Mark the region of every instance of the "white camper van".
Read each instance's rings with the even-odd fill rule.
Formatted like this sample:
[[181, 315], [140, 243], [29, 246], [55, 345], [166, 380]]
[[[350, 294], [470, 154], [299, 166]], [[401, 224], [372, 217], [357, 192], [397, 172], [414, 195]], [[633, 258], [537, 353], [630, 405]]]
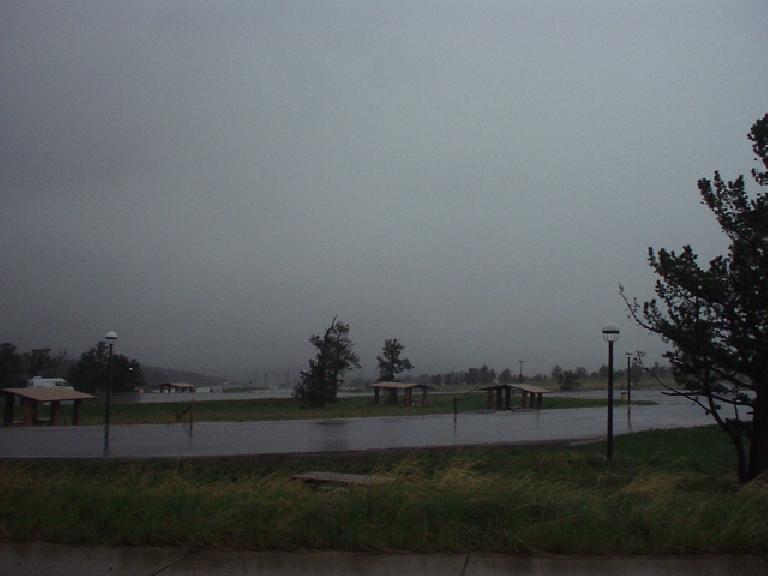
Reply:
[[42, 388], [57, 388], [65, 390], [75, 390], [65, 379], [57, 378], [43, 378], [39, 376], [36, 376], [31, 379], [28, 379], [26, 383], [27, 387]]

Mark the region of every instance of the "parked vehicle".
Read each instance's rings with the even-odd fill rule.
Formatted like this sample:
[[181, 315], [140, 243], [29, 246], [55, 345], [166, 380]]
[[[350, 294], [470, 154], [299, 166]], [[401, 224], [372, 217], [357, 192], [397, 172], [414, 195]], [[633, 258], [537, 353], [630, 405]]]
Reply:
[[27, 387], [42, 388], [58, 388], [66, 390], [75, 390], [65, 379], [57, 378], [45, 378], [38, 376], [32, 378], [27, 380], [26, 385]]

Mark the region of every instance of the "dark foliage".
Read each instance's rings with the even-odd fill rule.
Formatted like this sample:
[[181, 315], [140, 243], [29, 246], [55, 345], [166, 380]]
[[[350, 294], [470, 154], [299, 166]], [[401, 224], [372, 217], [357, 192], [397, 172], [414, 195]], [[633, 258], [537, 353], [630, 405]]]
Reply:
[[17, 351], [17, 347], [10, 342], [0, 343], [0, 386], [5, 387], [12, 387], [18, 385], [22, 378], [22, 357]]
[[[663, 249], [649, 249], [649, 263], [658, 276], [655, 289], [657, 297], [641, 305], [622, 294], [634, 319], [641, 325], [658, 334], [674, 347], [667, 355], [672, 366], [676, 382], [716, 420], [721, 429], [728, 434], [737, 452], [739, 475], [743, 482], [753, 478], [768, 467], [768, 196], [765, 192], [748, 195], [743, 176], [727, 182], [716, 171], [713, 180], [700, 179], [697, 186], [703, 202], [712, 212], [729, 241], [728, 253], [712, 259], [706, 267], [701, 266], [692, 247], [686, 244], [680, 253]], [[753, 125], [748, 136], [757, 160], [762, 166], [751, 171], [758, 186], [768, 186], [768, 114]]]
[[294, 396], [313, 407], [322, 407], [327, 402], [334, 402], [337, 398], [337, 394], [344, 372], [353, 367], [360, 367], [358, 355], [352, 350], [353, 344], [349, 336], [350, 326], [334, 317], [330, 325], [322, 336], [313, 335], [309, 340], [317, 351], [315, 358], [309, 360], [308, 368], [300, 373], [300, 380], [295, 389]]
[[398, 374], [406, 370], [410, 370], [414, 368], [408, 358], [401, 358], [401, 354], [404, 349], [404, 345], [400, 343], [395, 339], [386, 339], [382, 351], [382, 355], [376, 357], [379, 365], [379, 381], [395, 381]]
[[[107, 343], [100, 342], [95, 346], [82, 353], [79, 360], [70, 368], [67, 378], [70, 384], [78, 390], [89, 392], [99, 392], [105, 390], [108, 381], [109, 349]], [[112, 383], [114, 391], [131, 391], [137, 387], [143, 387], [145, 383], [144, 376], [139, 362], [123, 355], [113, 353], [112, 360]]]

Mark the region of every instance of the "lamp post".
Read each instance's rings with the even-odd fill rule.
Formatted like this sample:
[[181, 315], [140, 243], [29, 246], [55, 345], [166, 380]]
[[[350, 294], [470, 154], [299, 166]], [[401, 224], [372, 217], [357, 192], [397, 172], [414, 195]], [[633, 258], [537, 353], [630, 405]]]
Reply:
[[112, 380], [112, 363], [113, 347], [118, 339], [117, 333], [113, 331], [109, 331], [105, 336], [105, 340], [107, 341], [109, 350], [108, 361], [108, 370], [107, 385], [105, 403], [105, 417], [104, 440], [104, 447], [105, 453], [109, 448], [109, 438], [110, 428], [111, 406]]
[[607, 434], [607, 462], [613, 462], [613, 344], [618, 340], [620, 332], [619, 327], [612, 323], [607, 323], [602, 330], [602, 334], [605, 341], [608, 342], [609, 350], [608, 377], [608, 411]]
[[627, 409], [627, 417], [629, 421], [631, 418], [631, 362], [633, 353], [629, 351], [626, 352], [627, 362], [627, 391], [626, 395]]

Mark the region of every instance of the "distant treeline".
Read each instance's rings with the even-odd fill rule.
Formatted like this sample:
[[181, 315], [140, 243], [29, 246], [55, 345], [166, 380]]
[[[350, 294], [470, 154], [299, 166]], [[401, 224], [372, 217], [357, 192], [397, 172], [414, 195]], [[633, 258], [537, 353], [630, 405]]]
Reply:
[[27, 380], [36, 376], [47, 378], [66, 378], [67, 372], [74, 362], [66, 356], [64, 349], [53, 352], [48, 348], [33, 349], [25, 352], [20, 351], [14, 343], [5, 342], [0, 344], [0, 387], [8, 387], [23, 386]]
[[[403, 380], [439, 387], [456, 385], [465, 386], [478, 386], [490, 384], [494, 382], [509, 383], [517, 382], [521, 380], [520, 372], [514, 372], [509, 368], [505, 368], [498, 372], [484, 364], [478, 368], [471, 367], [464, 371], [455, 371], [443, 373], [423, 373], [416, 375], [405, 376]], [[566, 369], [556, 364], [549, 373], [522, 374], [522, 381], [529, 382], [545, 382], [554, 383], [564, 389], [573, 389], [583, 382], [594, 380], [607, 380], [608, 374], [608, 368], [605, 364], [595, 371], [588, 371], [584, 366], [579, 366], [574, 369]], [[645, 379], [654, 377], [665, 379], [672, 376], [671, 369], [656, 362], [647, 369], [637, 365], [631, 366], [631, 377], [633, 382], [639, 382]], [[364, 387], [373, 383], [373, 379], [357, 376], [350, 379], [345, 383], [347, 387], [355, 388]], [[626, 368], [622, 369], [614, 367], [614, 375], [617, 379], [626, 377]]]
[[[103, 341], [83, 353], [77, 359], [69, 357], [64, 349], [53, 351], [48, 348], [42, 348], [20, 351], [14, 343], [0, 343], [0, 387], [23, 387], [28, 379], [38, 376], [45, 378], [64, 378], [77, 389], [88, 392], [95, 392], [102, 389], [107, 378], [108, 356], [108, 347]], [[224, 378], [188, 371], [150, 366], [142, 366], [137, 360], [115, 353], [112, 359], [112, 372], [113, 390], [118, 391], [130, 391], [147, 386], [153, 387], [167, 382], [178, 381], [186, 382], [198, 386], [216, 386], [224, 384]]]

